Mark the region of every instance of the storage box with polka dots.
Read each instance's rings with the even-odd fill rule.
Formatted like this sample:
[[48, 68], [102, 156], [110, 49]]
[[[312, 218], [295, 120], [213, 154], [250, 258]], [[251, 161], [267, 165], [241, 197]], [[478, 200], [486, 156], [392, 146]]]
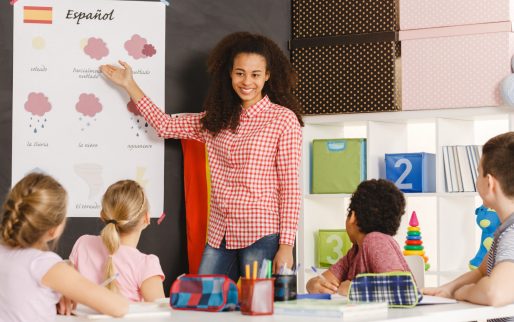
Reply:
[[514, 1], [510, 0], [399, 0], [400, 30], [421, 29], [454, 26], [480, 24], [505, 21], [511, 20], [510, 17], [514, 11]]
[[488, 106], [497, 106], [502, 104], [499, 91], [499, 85], [504, 78], [511, 73], [511, 58], [514, 53], [514, 33], [510, 32], [511, 26], [510, 22], [422, 29], [418, 30], [400, 31], [400, 35], [402, 50], [402, 110], [457, 108]]
[[400, 45], [398, 41], [398, 27], [397, 0], [346, 0], [338, 1], [316, 0], [309, 1], [301, 0], [292, 0], [292, 39], [290, 43], [292, 63], [298, 74], [298, 85], [295, 92], [302, 106], [304, 114], [328, 114], [400, 110], [401, 86], [399, 79], [400, 71], [399, 67]]

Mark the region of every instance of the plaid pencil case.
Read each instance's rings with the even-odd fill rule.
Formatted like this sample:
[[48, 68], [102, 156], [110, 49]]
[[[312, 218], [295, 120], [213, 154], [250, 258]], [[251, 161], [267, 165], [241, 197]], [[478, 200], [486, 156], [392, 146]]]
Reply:
[[170, 305], [175, 309], [183, 310], [216, 311], [232, 311], [238, 309], [238, 292], [237, 287], [233, 281], [226, 275], [204, 275], [188, 274], [178, 278], [172, 285], [170, 292]]
[[349, 288], [348, 299], [351, 302], [388, 302], [388, 307], [415, 307], [422, 298], [422, 294], [418, 289], [411, 272], [389, 272], [387, 273], [372, 273], [358, 274], [356, 278], [352, 280]]

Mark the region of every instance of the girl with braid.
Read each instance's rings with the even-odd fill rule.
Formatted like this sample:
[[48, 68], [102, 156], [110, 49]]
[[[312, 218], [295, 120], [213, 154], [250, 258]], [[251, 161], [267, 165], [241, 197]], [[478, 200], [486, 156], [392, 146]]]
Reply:
[[76, 242], [70, 255], [70, 260], [81, 274], [96, 283], [101, 283], [106, 280], [112, 280], [107, 284], [107, 288], [120, 293], [133, 302], [146, 301], [150, 302], [165, 297], [162, 283], [164, 276], [157, 256], [143, 254], [137, 248], [141, 233], [150, 224], [149, 205], [143, 189], [138, 183], [132, 180], [123, 180], [110, 185], [104, 195], [102, 201], [101, 219], [105, 224], [99, 236], [85, 235], [80, 237]]
[[54, 321], [57, 313], [69, 315], [71, 308], [69, 300], [87, 305], [102, 313], [120, 317], [128, 311], [128, 301], [123, 297], [86, 279], [57, 255], [50, 250], [64, 230], [67, 204], [67, 194], [63, 187], [54, 179], [47, 175], [32, 172], [19, 181], [9, 192], [2, 206], [0, 232], [0, 321]]

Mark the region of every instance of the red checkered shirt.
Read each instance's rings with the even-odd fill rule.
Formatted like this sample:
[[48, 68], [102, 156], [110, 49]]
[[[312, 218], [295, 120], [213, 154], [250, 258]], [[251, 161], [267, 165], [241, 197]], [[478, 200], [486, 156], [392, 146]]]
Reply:
[[143, 97], [137, 104], [138, 109], [150, 125], [156, 130], [158, 135], [163, 138], [194, 139], [205, 143], [207, 148], [211, 177], [211, 200], [208, 233], [208, 245], [219, 249], [222, 240], [225, 236], [227, 249], [239, 249], [249, 246], [259, 239], [270, 234], [279, 233], [280, 237], [279, 243], [293, 245], [297, 229], [301, 198], [299, 186], [299, 168], [301, 157], [302, 130], [296, 116], [291, 110], [272, 103], [266, 95], [262, 100], [242, 111], [238, 128], [235, 133], [227, 129], [220, 131], [215, 137], [202, 128], [200, 121], [205, 113], [166, 114], [153, 104], [149, 98]]

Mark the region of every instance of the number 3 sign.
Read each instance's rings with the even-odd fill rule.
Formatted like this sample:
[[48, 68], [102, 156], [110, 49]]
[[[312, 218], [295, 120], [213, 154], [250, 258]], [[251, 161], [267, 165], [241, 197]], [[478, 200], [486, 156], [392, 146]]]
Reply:
[[352, 244], [345, 229], [341, 229], [337, 230], [318, 230], [318, 256], [317, 267], [329, 267], [334, 264], [343, 256], [348, 252], [352, 245]]
[[386, 154], [385, 156], [386, 178], [394, 183], [402, 192], [435, 192], [435, 155], [429, 153], [421, 152], [419, 153]]

